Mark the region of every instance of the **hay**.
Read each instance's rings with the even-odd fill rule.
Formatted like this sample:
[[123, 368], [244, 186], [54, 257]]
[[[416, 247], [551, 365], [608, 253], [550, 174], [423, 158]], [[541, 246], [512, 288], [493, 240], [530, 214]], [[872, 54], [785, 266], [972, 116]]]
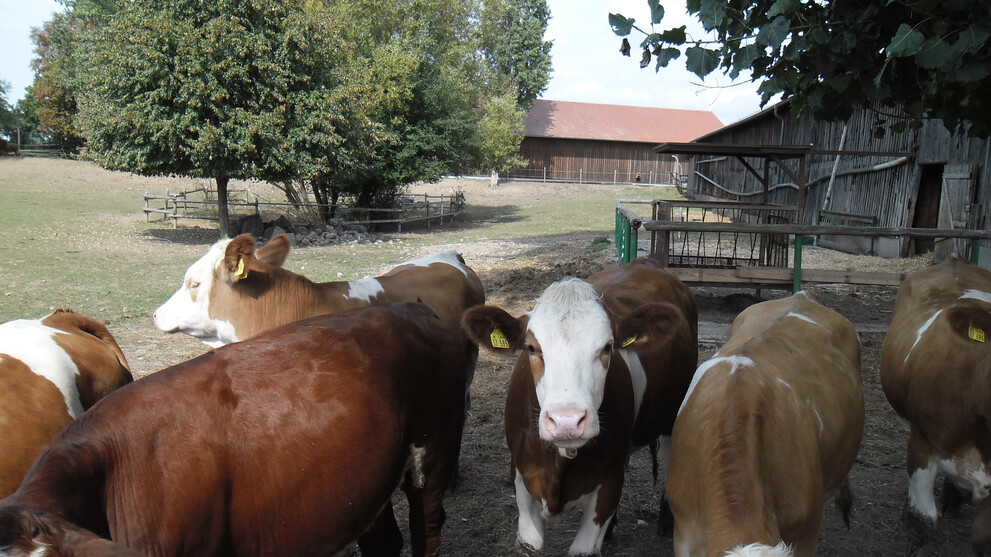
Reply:
[[825, 269], [864, 272], [904, 272], [911, 273], [922, 269], [932, 264], [932, 252], [908, 258], [889, 259], [877, 256], [849, 254], [826, 248], [814, 246], [804, 246], [802, 252], [802, 267], [808, 269]]

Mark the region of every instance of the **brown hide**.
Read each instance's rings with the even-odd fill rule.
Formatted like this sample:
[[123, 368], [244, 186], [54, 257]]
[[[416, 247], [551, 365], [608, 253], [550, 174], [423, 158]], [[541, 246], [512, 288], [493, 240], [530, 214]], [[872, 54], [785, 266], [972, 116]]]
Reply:
[[[694, 298], [688, 288], [650, 259], [641, 259], [621, 267], [609, 268], [586, 279], [599, 294], [612, 324], [615, 342], [606, 378], [604, 397], [598, 411], [602, 425], [600, 434], [579, 449], [573, 458], [562, 457], [557, 448], [538, 437], [539, 406], [535, 389], [535, 371], [530, 368], [530, 358], [526, 350], [528, 317], [513, 318], [503, 310], [489, 305], [470, 309], [463, 318], [463, 326], [479, 345], [498, 350], [491, 336], [497, 328], [507, 340], [503, 352], [522, 350], [515, 366], [507, 395], [505, 414], [505, 431], [512, 461], [511, 475], [520, 474], [530, 495], [546, 502], [546, 512], [551, 515], [560, 514], [567, 504], [601, 486], [595, 511], [595, 523], [601, 526], [615, 512], [621, 493], [627, 457], [631, 449], [648, 445], [662, 435], [670, 435], [678, 408], [687, 389], [697, 362], [697, 310]], [[628, 367], [620, 353], [623, 349], [639, 358], [645, 369], [647, 383], [639, 416], [634, 416], [634, 391]]]
[[845, 318], [799, 293], [789, 298], [757, 304], [742, 312], [735, 320], [728, 340], [712, 359], [701, 366], [674, 427], [667, 481], [667, 495], [675, 521], [675, 551], [678, 556], [720, 556], [734, 547], [758, 542], [772, 547], [782, 541], [792, 546], [796, 555], [814, 556], [826, 498], [843, 485], [860, 447], [864, 424], [864, 406], [860, 372], [860, 346], [855, 330]]
[[[210, 294], [210, 314], [211, 318], [231, 322], [239, 339], [243, 340], [270, 328], [306, 318], [365, 306], [375, 302], [421, 301], [433, 309], [448, 325], [461, 334], [460, 322], [463, 311], [469, 307], [484, 303], [485, 297], [483, 286], [475, 273], [465, 264], [466, 274], [448, 265], [438, 263], [425, 267], [401, 265], [378, 277], [383, 291], [370, 301], [358, 298], [348, 299], [349, 282], [317, 283], [281, 267], [289, 252], [288, 238], [283, 235], [277, 236], [256, 252], [254, 239], [248, 233], [231, 240]], [[239, 277], [236, 272], [242, 259], [244, 271]]]
[[[43, 446], [72, 420], [63, 394], [54, 383], [40, 373], [45, 372], [52, 376], [72, 377], [74, 369], [32, 370], [21, 360], [0, 353], [0, 428], [3, 432], [0, 436], [0, 498], [14, 491]], [[101, 322], [68, 310], [60, 309], [40, 321], [41, 325], [61, 330], [52, 338], [79, 369], [75, 379], [78, 394], [74, 394], [84, 410], [112, 391], [132, 381], [126, 359], [114, 339]], [[30, 350], [43, 350], [39, 347]]]
[[[164, 556], [259, 555], [325, 556], [340, 550], [369, 530], [358, 542], [367, 550], [400, 551], [393, 543], [402, 543], [388, 500], [400, 483], [409, 498], [413, 556], [437, 554], [444, 515], [442, 499], [456, 466], [464, 414], [464, 353], [454, 332], [422, 303], [378, 305], [297, 322], [224, 347], [151, 375], [107, 397], [62, 432], [43, 453], [14, 495], [0, 501], [0, 526], [25, 513], [44, 523], [44, 513], [55, 513], [76, 526], [145, 554]], [[26, 531], [0, 527], [0, 546], [23, 542]], [[66, 537], [52, 544], [69, 544]]]
[[[960, 475], [953, 477], [979, 497], [985, 495], [990, 487], [978, 477], [987, 474], [987, 464], [991, 458], [991, 344], [991, 273], [952, 257], [945, 262], [914, 273], [899, 288], [891, 323], [882, 348], [880, 374], [883, 390], [893, 409], [910, 423], [906, 465], [912, 490], [914, 477], [937, 474], [937, 460], [952, 460]], [[932, 488], [915, 487], [917, 500], [929, 499], [928, 511], [910, 506], [909, 514], [931, 527], [936, 519]]]

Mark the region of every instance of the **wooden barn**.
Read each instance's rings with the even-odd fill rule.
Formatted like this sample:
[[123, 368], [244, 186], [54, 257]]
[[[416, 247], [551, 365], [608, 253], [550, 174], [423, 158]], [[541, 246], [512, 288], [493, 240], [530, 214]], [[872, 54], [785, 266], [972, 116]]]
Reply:
[[[792, 119], [787, 101], [695, 139], [691, 146], [661, 145], [656, 150], [663, 158], [673, 151], [683, 153], [682, 161], [689, 163], [688, 192], [692, 199], [798, 206], [798, 224], [834, 224], [899, 228], [920, 228], [989, 230], [988, 210], [991, 204], [991, 142], [949, 133], [939, 120], [925, 123], [921, 129], [875, 137], [872, 133], [876, 112], [867, 109], [842, 123], [814, 122], [808, 114], [797, 120]], [[934, 250], [965, 252], [960, 240], [938, 240], [902, 237], [838, 238], [834, 247], [853, 252], [870, 252], [887, 257], [909, 256]], [[982, 267], [991, 263], [991, 242], [979, 240], [979, 254]]]
[[508, 174], [509, 179], [543, 180], [576, 182], [670, 184], [687, 173], [687, 167], [681, 164], [677, 155], [657, 155], [652, 149], [660, 142], [686, 142], [718, 129], [723, 125], [712, 112], [543, 100], [537, 100], [525, 119], [525, 134], [521, 146], [521, 155], [529, 164]]

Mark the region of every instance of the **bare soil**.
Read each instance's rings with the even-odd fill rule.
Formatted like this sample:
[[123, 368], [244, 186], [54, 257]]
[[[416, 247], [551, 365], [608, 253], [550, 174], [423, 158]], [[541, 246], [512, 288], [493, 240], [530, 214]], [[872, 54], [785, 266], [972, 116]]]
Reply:
[[[839, 511], [828, 505], [819, 547], [819, 555], [902, 555], [908, 547], [900, 518], [908, 484], [904, 467], [907, 426], [891, 409], [880, 390], [878, 371], [880, 349], [894, 302], [895, 289], [879, 287], [823, 286], [811, 289], [821, 302], [845, 315], [858, 329], [862, 344], [862, 368], [868, 419], [861, 450], [851, 475], [856, 500], [850, 528], [844, 527]], [[483, 556], [512, 554], [516, 535], [516, 507], [513, 489], [509, 481], [509, 459], [502, 426], [505, 392], [514, 361], [482, 352], [472, 388], [473, 406], [465, 429], [461, 460], [461, 483], [446, 501], [448, 519], [444, 529], [443, 552], [448, 555]], [[464, 243], [455, 246], [482, 278], [489, 301], [517, 315], [529, 309], [548, 283], [567, 276], [585, 277], [613, 263], [614, 249], [587, 250], [595, 235], [585, 233], [545, 241], [533, 258], [536, 239], [517, 242]], [[602, 548], [605, 556], [673, 556], [672, 542], [657, 534], [656, 517], [663, 486], [653, 484], [648, 455], [645, 450], [632, 456], [614, 537]], [[139, 377], [205, 352], [206, 346], [189, 337], [163, 334], [153, 327], [149, 314], [109, 323]], [[758, 301], [783, 296], [786, 292], [696, 288], [702, 326], [698, 361], [711, 357], [725, 339], [725, 329], [741, 309]], [[426, 190], [464, 189], [470, 209], [455, 226], [472, 226], [472, 203], [495, 196], [534, 195], [566, 196], [587, 187], [570, 184], [504, 184], [494, 191], [483, 181], [466, 180], [422, 187]], [[935, 536], [917, 555], [970, 555], [968, 538], [975, 507], [967, 505], [942, 517]], [[572, 514], [550, 529], [545, 555], [565, 555], [577, 526], [577, 514]], [[190, 244], [205, 251], [208, 243], [200, 237], [185, 241], [175, 238], [187, 256]], [[122, 244], [142, 240], [121, 237]]]

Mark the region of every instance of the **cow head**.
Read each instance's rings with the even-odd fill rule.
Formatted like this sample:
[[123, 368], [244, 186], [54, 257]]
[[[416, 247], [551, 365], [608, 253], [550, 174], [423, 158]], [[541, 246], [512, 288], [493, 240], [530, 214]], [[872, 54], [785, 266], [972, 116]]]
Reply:
[[249, 234], [243, 234], [233, 239], [222, 239], [215, 244], [186, 271], [182, 285], [174, 295], [154, 312], [154, 323], [159, 329], [169, 333], [182, 332], [198, 338], [213, 348], [239, 340], [231, 323], [222, 317], [211, 314], [210, 302], [223, 289], [233, 289], [250, 277], [252, 270], [260, 270], [268, 266], [281, 267], [291, 249], [288, 237], [281, 235], [272, 238], [264, 247], [257, 249], [253, 237]]
[[603, 400], [606, 380], [615, 349], [635, 349], [634, 345], [662, 340], [670, 334], [670, 320], [681, 316], [681, 312], [669, 304], [651, 304], [643, 306], [624, 318], [614, 327], [598, 293], [587, 283], [578, 279], [565, 279], [548, 287], [528, 315], [515, 319], [502, 309], [491, 306], [476, 306], [465, 313], [462, 323], [471, 338], [481, 346], [497, 351], [524, 351], [521, 363], [526, 362], [533, 377], [540, 412], [538, 426], [540, 437], [556, 445], [562, 452], [569, 455], [600, 433], [598, 411]]

